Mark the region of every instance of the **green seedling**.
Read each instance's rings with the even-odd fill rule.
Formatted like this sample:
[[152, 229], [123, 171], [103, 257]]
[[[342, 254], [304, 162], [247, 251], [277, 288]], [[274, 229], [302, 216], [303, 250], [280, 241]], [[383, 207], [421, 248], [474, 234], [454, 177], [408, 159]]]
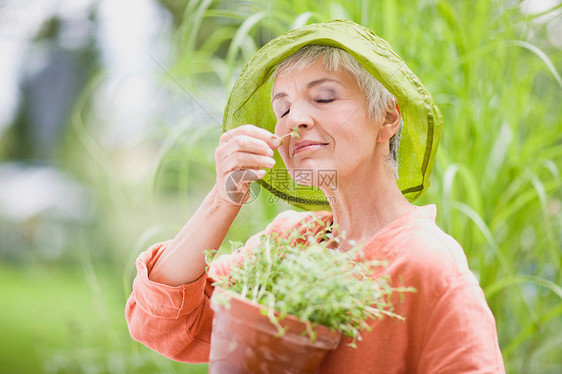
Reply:
[[328, 228], [324, 227], [317, 234], [312, 224], [323, 221], [314, 221], [309, 224], [284, 232], [282, 236], [275, 233], [261, 236], [259, 245], [253, 249], [242, 252], [243, 260], [234, 264], [227, 277], [217, 281], [214, 285], [227, 289], [251, 301], [265, 305], [267, 314], [280, 335], [285, 332], [278, 322], [290, 313], [306, 323], [306, 333], [313, 342], [316, 335], [315, 326], [319, 324], [340, 332], [344, 335], [352, 338], [351, 346], [355, 346], [357, 340], [361, 340], [361, 331], [370, 330], [368, 321], [386, 316], [404, 319], [393, 311], [391, 292], [413, 291], [409, 288], [394, 288], [390, 285], [388, 276], [377, 278], [372, 277], [374, 269], [385, 264], [379, 261], [366, 260], [362, 255], [361, 247], [356, 245], [347, 251], [330, 248], [341, 243], [341, 238], [334, 237]]
[[283, 139], [286, 137], [290, 136], [296, 138], [300, 138], [300, 136], [298, 133], [298, 127], [295, 127], [291, 132], [282, 136], [281, 137], [276, 135], [280, 142], [280, 144], [283, 144]]

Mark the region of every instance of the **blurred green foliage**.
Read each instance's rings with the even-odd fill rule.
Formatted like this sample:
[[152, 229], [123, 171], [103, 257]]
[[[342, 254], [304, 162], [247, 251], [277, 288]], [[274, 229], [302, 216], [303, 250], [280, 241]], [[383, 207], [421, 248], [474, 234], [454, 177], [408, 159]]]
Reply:
[[[107, 148], [100, 134], [111, 123], [96, 109], [94, 97], [109, 75], [104, 70], [91, 77], [79, 96], [68, 121], [71, 126], [56, 161], [96, 191], [91, 222], [80, 227], [66, 266], [38, 260], [24, 265], [2, 265], [0, 271], [2, 312], [0, 319], [2, 372], [93, 373], [205, 372], [205, 366], [182, 366], [155, 354], [129, 339], [122, 314], [134, 272], [134, 258], [152, 243], [172, 237], [193, 212], [214, 183], [214, 150], [219, 141], [221, 111], [239, 70], [258, 49], [274, 37], [300, 25], [344, 17], [368, 27], [387, 40], [432, 93], [445, 118], [445, 126], [432, 177], [432, 187], [416, 204], [436, 203], [438, 207], [438, 224], [461, 243], [495, 316], [503, 355], [508, 373], [560, 373], [562, 365], [557, 349], [562, 343], [562, 295], [560, 266], [562, 242], [562, 105], [562, 51], [548, 42], [544, 18], [561, 10], [560, 5], [538, 15], [522, 14], [520, 1], [481, 0], [471, 1], [420, 0], [346, 1], [279, 0], [179, 1], [165, 0], [161, 2], [172, 13], [175, 26], [171, 66], [155, 66], [154, 78], [159, 84], [154, 96], [166, 98], [168, 110], [180, 113], [171, 119], [155, 115], [151, 132], [145, 140], [122, 148]], [[232, 227], [226, 240], [245, 240], [289, 205], [268, 203], [268, 193], [262, 190], [258, 199], [244, 207]]]

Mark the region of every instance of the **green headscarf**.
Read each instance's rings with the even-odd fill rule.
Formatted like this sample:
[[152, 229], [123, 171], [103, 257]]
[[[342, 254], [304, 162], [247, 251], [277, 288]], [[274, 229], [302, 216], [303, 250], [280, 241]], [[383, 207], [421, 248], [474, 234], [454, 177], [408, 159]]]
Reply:
[[[376, 35], [370, 30], [351, 21], [338, 19], [324, 23], [312, 24], [289, 32], [274, 39], [257, 52], [244, 68], [231, 93], [224, 113], [223, 124], [225, 131], [247, 124], [252, 124], [273, 132], [277, 121], [271, 106], [272, 75], [277, 65], [302, 47], [311, 44], [332, 46], [346, 50], [370, 73], [388, 89], [397, 99], [404, 123], [398, 155], [399, 167], [399, 177], [397, 183], [404, 196], [410, 201], [414, 201], [427, 190], [430, 184], [430, 175], [440, 137], [442, 132], [443, 119], [436, 104], [417, 76], [412, 73], [401, 58], [393, 51], [388, 43]], [[331, 210], [323, 191], [315, 187], [297, 185], [290, 177], [277, 150], [274, 156], [276, 164], [258, 183], [275, 195], [302, 209], [309, 210]]]

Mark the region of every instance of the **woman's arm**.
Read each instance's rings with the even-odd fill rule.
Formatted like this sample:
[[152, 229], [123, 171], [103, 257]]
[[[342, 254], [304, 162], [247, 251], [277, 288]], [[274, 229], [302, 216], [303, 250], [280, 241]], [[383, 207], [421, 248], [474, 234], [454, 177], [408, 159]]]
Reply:
[[228, 205], [221, 202], [217, 195], [215, 186], [207, 196], [199, 208], [176, 236], [168, 245], [149, 273], [150, 280], [159, 283], [174, 286], [190, 283], [200, 278], [206, 267], [204, 249], [217, 249], [222, 243], [232, 223], [240, 209], [241, 205]]
[[[248, 198], [250, 181], [262, 178], [266, 171], [259, 169], [273, 167], [273, 151], [279, 144], [270, 132], [247, 124], [223, 134], [215, 154], [217, 174], [215, 185], [194, 214], [172, 241], [155, 245], [137, 259], [137, 275], [133, 283], [133, 291], [128, 299], [125, 312], [130, 334], [136, 340], [172, 359], [189, 362], [203, 362], [208, 361], [212, 316], [209, 300], [214, 289], [205, 272], [204, 250], [218, 249], [242, 205]], [[245, 178], [236, 178], [242, 172]], [[241, 183], [229, 183], [238, 179]]]
[[133, 283], [133, 291], [128, 299], [125, 314], [131, 336], [136, 340], [167, 357], [181, 362], [208, 362], [212, 319], [213, 314], [209, 304], [213, 291], [212, 282], [228, 274], [230, 266], [243, 254], [259, 245], [261, 235], [275, 232], [279, 234], [312, 218], [306, 213], [289, 210], [281, 213], [262, 231], [250, 237], [241, 249], [230, 255], [224, 255], [212, 261], [209, 271], [209, 277], [205, 273], [193, 282], [174, 287], [154, 282], [147, 277], [154, 265], [165, 251], [170, 242], [158, 243], [140, 255], [136, 262], [137, 274]]
[[[248, 199], [250, 190], [250, 182], [262, 178], [266, 172], [262, 168], [270, 168], [274, 165], [273, 150], [279, 146], [279, 142], [271, 132], [252, 125], [245, 125], [226, 132], [222, 135], [215, 154], [217, 176], [215, 185], [193, 216], [171, 242], [160, 257], [149, 274], [149, 278], [153, 281], [168, 285], [175, 286], [192, 282], [199, 278], [203, 273], [206, 265], [203, 251], [219, 248], [242, 205]], [[241, 182], [234, 184], [236, 180]]]

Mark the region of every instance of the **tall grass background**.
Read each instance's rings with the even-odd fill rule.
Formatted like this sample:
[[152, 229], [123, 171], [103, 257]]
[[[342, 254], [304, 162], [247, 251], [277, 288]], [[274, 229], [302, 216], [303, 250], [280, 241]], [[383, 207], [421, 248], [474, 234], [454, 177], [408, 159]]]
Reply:
[[[24, 372], [30, 368], [51, 373], [173, 373], [206, 372], [206, 366], [178, 364], [159, 356], [129, 338], [122, 315], [135, 271], [134, 258], [152, 243], [172, 237], [194, 211], [214, 183], [214, 152], [221, 130], [222, 113], [228, 94], [243, 66], [256, 51], [275, 36], [302, 25], [343, 17], [364, 25], [388, 41], [430, 91], [443, 112], [445, 123], [429, 190], [416, 204], [437, 204], [439, 226], [459, 241], [466, 253], [470, 267], [479, 280], [496, 320], [503, 357], [508, 373], [560, 373], [562, 369], [559, 348], [562, 344], [562, 294], [560, 269], [562, 242], [562, 191], [560, 174], [562, 165], [562, 51], [548, 43], [543, 18], [560, 16], [561, 4], [534, 16], [521, 12], [521, 2], [492, 0], [458, 1], [430, 0], [390, 1], [315, 1], [309, 0], [233, 1], [168, 1], [177, 16], [170, 59], [165, 65], [156, 60], [151, 74], [158, 84], [154, 97], [166, 103], [166, 112], [154, 112], [152, 132], [142, 141], [117, 150], [106, 146], [102, 135], [104, 126], [111, 126], [104, 113], [97, 112], [94, 97], [110, 73], [101, 72], [87, 83], [72, 112], [63, 163], [97, 191], [96, 223], [79, 228], [76, 263], [81, 266], [74, 278], [48, 272], [44, 267], [30, 267], [23, 273], [6, 266], [0, 278], [8, 286], [0, 295], [13, 304], [45, 276], [52, 286], [75, 296], [67, 303], [77, 305], [75, 313], [68, 317], [62, 304], [49, 308], [62, 316], [49, 328], [23, 326], [42, 339], [18, 339], [17, 326], [7, 330], [17, 347], [16, 359], [0, 355], [10, 372]], [[277, 213], [290, 207], [283, 203], [271, 203], [269, 194], [262, 190], [257, 200], [243, 207], [226, 239], [242, 241], [265, 226]], [[58, 296], [46, 294], [44, 303], [51, 303]], [[49, 324], [49, 317], [43, 315], [37, 324]], [[31, 351], [36, 362], [24, 362]], [[12, 309], [13, 318], [22, 318], [19, 311]]]

